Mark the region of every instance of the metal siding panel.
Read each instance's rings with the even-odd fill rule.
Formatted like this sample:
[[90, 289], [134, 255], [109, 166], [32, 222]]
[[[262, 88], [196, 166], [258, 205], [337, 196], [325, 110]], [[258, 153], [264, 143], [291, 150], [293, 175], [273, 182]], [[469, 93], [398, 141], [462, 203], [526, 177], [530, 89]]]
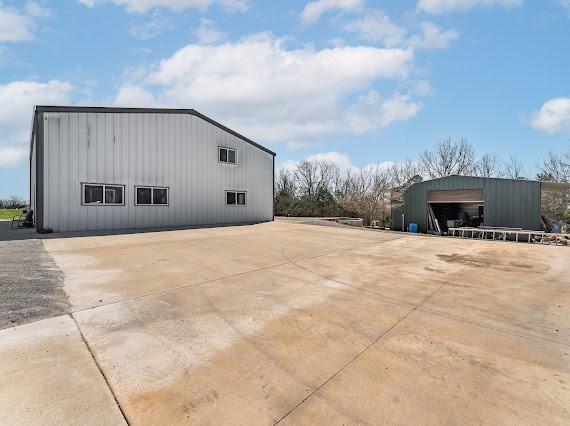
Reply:
[[59, 202], [57, 210], [58, 222], [58, 230], [63, 231], [69, 231], [70, 212], [71, 200], [69, 196], [70, 190], [70, 182], [69, 184], [71, 166], [70, 161], [70, 137], [69, 133], [70, 129], [70, 118], [68, 114], [61, 114], [59, 124], [60, 133], [59, 144], [60, 153], [59, 157], [60, 163], [57, 171], [59, 183], [58, 190], [60, 194]]
[[69, 171], [67, 174], [69, 184], [68, 195], [69, 198], [67, 207], [69, 214], [67, 221], [68, 228], [70, 231], [74, 231], [78, 230], [80, 199], [80, 187], [78, 179], [79, 173], [79, 152], [78, 129], [79, 116], [75, 114], [68, 115], [69, 125], [69, 137], [68, 141], [69, 159]]
[[36, 187], [37, 183], [36, 174], [37, 144], [38, 137], [37, 136], [38, 130], [36, 130], [36, 134], [34, 136], [34, 141], [32, 147], [31, 157], [30, 162], [30, 208], [34, 213], [35, 217], [37, 217], [36, 204]]

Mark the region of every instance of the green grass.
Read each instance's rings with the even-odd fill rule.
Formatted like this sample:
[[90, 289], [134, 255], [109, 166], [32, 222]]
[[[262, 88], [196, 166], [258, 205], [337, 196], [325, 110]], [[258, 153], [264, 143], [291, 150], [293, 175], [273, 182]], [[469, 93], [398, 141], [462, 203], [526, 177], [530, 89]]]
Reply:
[[24, 213], [22, 209], [6, 209], [0, 208], [0, 219], [7, 219], [11, 220], [14, 216]]

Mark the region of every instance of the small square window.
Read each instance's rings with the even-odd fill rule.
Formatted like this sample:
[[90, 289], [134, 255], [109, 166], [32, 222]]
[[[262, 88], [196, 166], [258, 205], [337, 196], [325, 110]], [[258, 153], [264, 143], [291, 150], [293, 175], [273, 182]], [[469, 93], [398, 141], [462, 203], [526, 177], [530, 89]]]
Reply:
[[219, 161], [222, 162], [228, 162], [228, 150], [225, 148], [219, 148]]
[[237, 150], [235, 149], [230, 148], [218, 147], [219, 151], [219, 162], [229, 164], [237, 164]]
[[236, 203], [236, 192], [231, 191], [227, 191], [226, 194], [226, 204], [229, 205], [235, 205]]
[[123, 204], [123, 187], [119, 186], [105, 186], [105, 204]]
[[153, 204], [158, 205], [167, 205], [168, 203], [168, 190], [165, 188], [153, 188]]
[[103, 204], [103, 185], [84, 185], [84, 204]]
[[228, 150], [228, 163], [235, 164], [236, 164], [236, 151], [234, 150]]
[[138, 187], [136, 190], [136, 204], [141, 205], [148, 205], [152, 204], [152, 189], [150, 188], [146, 188]]
[[238, 192], [237, 195], [237, 204], [240, 205], [246, 205], [246, 193], [244, 192]]

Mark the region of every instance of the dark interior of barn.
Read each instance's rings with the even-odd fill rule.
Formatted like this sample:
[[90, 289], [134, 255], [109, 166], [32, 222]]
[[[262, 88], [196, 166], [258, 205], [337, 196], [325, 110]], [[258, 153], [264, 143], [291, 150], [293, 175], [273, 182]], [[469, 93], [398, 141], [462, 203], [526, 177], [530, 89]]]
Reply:
[[[430, 203], [429, 206], [433, 213], [433, 216], [437, 221], [441, 232], [447, 232], [450, 227], [478, 227], [484, 224], [484, 205], [481, 203]], [[436, 230], [436, 226], [432, 226], [432, 230]]]

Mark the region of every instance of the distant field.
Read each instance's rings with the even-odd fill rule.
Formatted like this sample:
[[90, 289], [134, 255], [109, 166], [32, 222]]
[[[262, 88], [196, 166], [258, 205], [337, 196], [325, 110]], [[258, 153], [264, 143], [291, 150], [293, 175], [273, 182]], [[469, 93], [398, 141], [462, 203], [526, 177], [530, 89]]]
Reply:
[[0, 219], [10, 219], [10, 220], [15, 216], [21, 214], [22, 214], [23, 210], [21, 209], [0, 209]]

